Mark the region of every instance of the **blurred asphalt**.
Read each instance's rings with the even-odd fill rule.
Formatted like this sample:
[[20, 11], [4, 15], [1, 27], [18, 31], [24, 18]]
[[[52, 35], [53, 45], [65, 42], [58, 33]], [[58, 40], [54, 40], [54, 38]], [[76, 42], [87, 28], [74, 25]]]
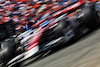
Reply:
[[31, 64], [24, 66], [27, 67], [100, 67], [100, 29], [98, 30], [97, 30], [89, 34], [82, 38], [78, 41], [72, 45], [68, 47], [66, 47], [56, 52], [55, 52], [52, 54], [46, 57], [35, 62], [32, 62]]

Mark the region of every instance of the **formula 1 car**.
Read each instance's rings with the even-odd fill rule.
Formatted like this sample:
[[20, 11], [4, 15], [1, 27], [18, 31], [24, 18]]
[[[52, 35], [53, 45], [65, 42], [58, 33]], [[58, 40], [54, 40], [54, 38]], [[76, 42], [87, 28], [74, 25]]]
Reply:
[[[41, 53], [49, 50], [59, 45], [62, 45], [67, 42], [73, 39], [78, 37], [79, 36], [86, 34], [89, 30], [93, 30], [99, 27], [99, 17], [96, 10], [95, 5], [91, 4], [87, 5], [86, 6], [83, 0], [78, 0], [80, 1], [75, 1], [75, 2], [51, 14], [46, 18], [42, 19], [44, 20], [38, 21], [38, 22], [34, 24], [30, 27], [31, 29], [21, 34], [16, 37], [9, 38], [4, 41], [1, 45], [1, 50], [0, 55], [1, 65], [5, 66], [3, 67], [8, 67], [23, 61], [33, 56], [37, 55]], [[70, 15], [73, 14], [75, 15]]]

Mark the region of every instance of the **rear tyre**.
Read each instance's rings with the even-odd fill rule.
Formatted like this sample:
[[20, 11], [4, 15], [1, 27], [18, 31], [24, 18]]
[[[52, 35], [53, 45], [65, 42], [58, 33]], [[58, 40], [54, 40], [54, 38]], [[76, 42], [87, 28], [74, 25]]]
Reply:
[[82, 22], [92, 30], [98, 28], [99, 26], [99, 21], [98, 23], [99, 17], [96, 11], [94, 6], [89, 6], [84, 8], [83, 7], [82, 11], [81, 11], [79, 16], [82, 16], [80, 18], [81, 22]]

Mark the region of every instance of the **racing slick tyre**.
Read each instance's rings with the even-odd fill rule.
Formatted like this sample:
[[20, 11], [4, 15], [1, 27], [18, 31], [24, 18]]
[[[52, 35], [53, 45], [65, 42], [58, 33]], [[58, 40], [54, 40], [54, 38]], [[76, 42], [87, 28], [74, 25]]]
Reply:
[[16, 48], [12, 47], [11, 46], [12, 43], [11, 43], [7, 41], [5, 43], [4, 41], [1, 45], [1, 47], [3, 51], [3, 60], [6, 61], [10, 59], [11, 59], [11, 58], [14, 54], [15, 49], [14, 51], [14, 49]]
[[99, 21], [98, 23], [99, 17], [95, 9], [95, 6], [91, 5], [92, 6], [88, 6], [82, 9], [82, 12], [81, 10], [79, 17], [80, 15], [81, 22], [82, 22], [87, 26], [88, 26], [90, 30], [97, 29], [95, 28], [99, 27]]
[[[62, 20], [58, 22], [56, 26], [50, 29], [44, 31], [39, 41], [39, 43], [40, 45], [44, 43], [49, 42], [60, 37], [64, 35], [63, 30], [70, 24], [66, 22], [68, 21]], [[43, 44], [43, 46], [44, 46], [44, 45]], [[40, 49], [41, 49], [41, 48], [40, 47]]]

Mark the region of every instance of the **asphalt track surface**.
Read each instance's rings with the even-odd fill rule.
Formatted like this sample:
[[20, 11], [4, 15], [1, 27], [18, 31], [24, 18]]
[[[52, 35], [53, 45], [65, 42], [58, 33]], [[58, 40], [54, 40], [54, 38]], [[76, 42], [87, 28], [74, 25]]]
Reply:
[[[65, 44], [63, 47], [61, 46], [57, 48], [54, 48], [56, 49], [50, 52], [49, 50], [45, 55], [44, 55], [38, 59], [34, 61], [34, 58], [31, 59], [26, 62], [22, 63], [25, 64], [23, 67], [100, 67], [100, 29], [99, 29], [95, 31], [94, 31], [83, 37], [74, 43], [69, 46], [65, 46]], [[24, 63], [29, 63], [27, 64]], [[47, 54], [48, 53], [50, 54]]]

